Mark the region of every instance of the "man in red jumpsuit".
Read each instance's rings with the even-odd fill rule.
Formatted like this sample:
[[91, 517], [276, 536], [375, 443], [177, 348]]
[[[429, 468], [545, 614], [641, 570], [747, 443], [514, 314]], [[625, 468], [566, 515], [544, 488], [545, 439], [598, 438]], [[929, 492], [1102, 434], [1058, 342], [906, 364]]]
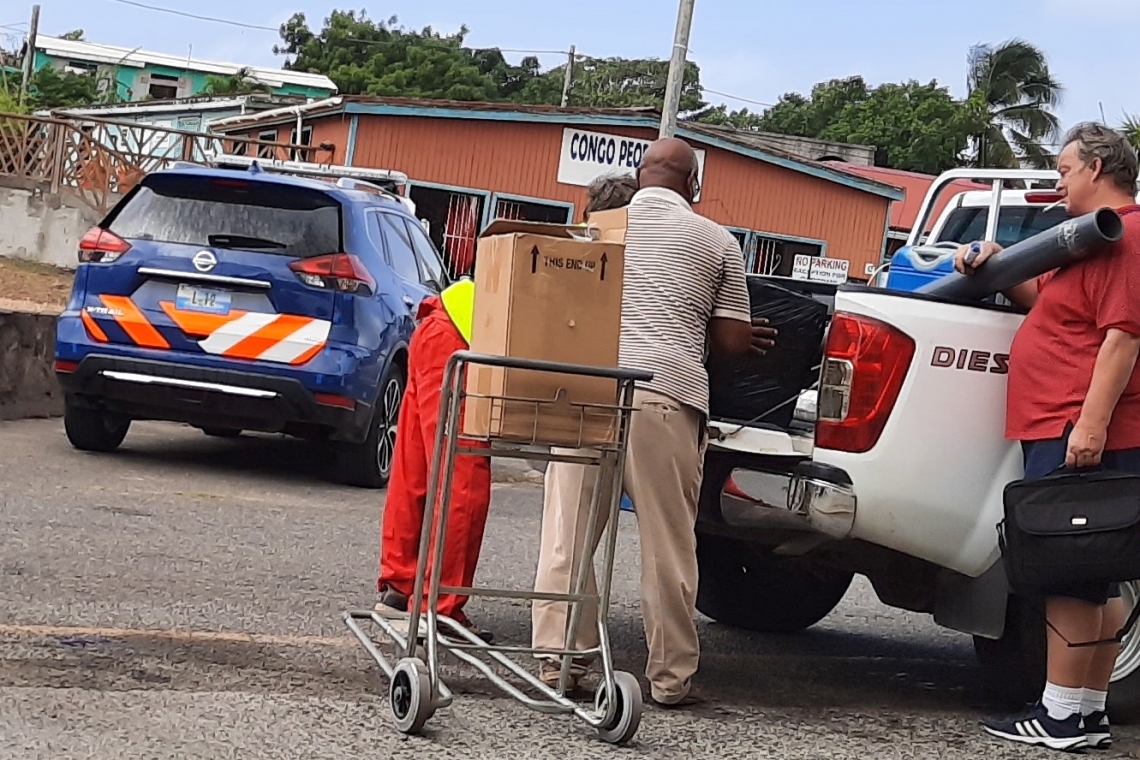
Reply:
[[[412, 595], [426, 502], [430, 464], [438, 423], [442, 386], [447, 362], [455, 352], [469, 348], [474, 284], [469, 280], [459, 280], [440, 295], [424, 299], [417, 313], [418, 324], [409, 346], [407, 386], [399, 415], [393, 467], [382, 518], [382, 543], [378, 589], [381, 596], [377, 608], [389, 612], [408, 612], [408, 596]], [[455, 458], [449, 514], [441, 573], [441, 586], [472, 587], [490, 503], [491, 470], [489, 457], [460, 455]], [[489, 642], [491, 635], [478, 629], [462, 611], [468, 597], [440, 595], [438, 613], [464, 625], [471, 632]]]

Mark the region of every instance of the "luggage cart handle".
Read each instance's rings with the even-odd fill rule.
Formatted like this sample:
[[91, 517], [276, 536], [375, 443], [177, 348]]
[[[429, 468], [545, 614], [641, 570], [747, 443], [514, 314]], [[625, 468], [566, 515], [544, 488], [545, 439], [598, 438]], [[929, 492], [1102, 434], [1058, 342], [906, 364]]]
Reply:
[[529, 370], [604, 378], [628, 382], [649, 382], [653, 377], [652, 373], [639, 370], [599, 367], [484, 354], [467, 351], [458, 351], [451, 356], [450, 363], [461, 362], [488, 366]]

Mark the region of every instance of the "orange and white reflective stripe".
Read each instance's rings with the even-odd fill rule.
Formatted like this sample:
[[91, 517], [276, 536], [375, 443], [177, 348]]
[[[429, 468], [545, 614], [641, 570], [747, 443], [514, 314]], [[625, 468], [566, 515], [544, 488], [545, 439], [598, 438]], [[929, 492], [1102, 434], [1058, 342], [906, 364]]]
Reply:
[[85, 307], [81, 312], [81, 320], [91, 338], [98, 342], [105, 343], [110, 342], [105, 332], [87, 310]]
[[330, 321], [300, 316], [235, 311], [223, 316], [181, 311], [168, 302], [163, 302], [162, 309], [185, 333], [197, 337], [204, 336], [198, 345], [209, 354], [241, 359], [267, 361], [300, 365], [310, 360], [326, 345], [331, 326]]
[[128, 296], [99, 295], [100, 299], [107, 308], [111, 310], [112, 319], [123, 329], [133, 342], [142, 347], [162, 349], [169, 349], [170, 345], [166, 340], [138, 308]]

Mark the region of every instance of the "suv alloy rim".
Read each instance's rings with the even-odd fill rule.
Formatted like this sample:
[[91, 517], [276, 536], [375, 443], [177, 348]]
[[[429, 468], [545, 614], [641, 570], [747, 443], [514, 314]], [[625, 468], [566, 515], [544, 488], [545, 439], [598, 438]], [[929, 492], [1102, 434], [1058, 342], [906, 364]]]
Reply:
[[386, 476], [391, 470], [394, 459], [395, 445], [397, 433], [399, 412], [402, 396], [399, 380], [393, 377], [388, 380], [382, 396], [379, 412], [381, 416], [380, 424], [381, 428], [377, 448], [377, 464], [380, 472]]

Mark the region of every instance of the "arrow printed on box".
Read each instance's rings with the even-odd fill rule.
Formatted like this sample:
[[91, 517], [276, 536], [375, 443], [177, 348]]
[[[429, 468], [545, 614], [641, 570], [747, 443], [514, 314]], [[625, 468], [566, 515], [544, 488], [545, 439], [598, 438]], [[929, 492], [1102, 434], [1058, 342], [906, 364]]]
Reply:
[[535, 274], [537, 270], [537, 262], [540, 254], [539, 250], [536, 245], [532, 250], [532, 274]]
[[604, 251], [600, 259], [601, 266], [600, 269], [600, 277], [601, 281], [605, 280], [606, 269], [606, 265], [608, 260], [608, 256]]

